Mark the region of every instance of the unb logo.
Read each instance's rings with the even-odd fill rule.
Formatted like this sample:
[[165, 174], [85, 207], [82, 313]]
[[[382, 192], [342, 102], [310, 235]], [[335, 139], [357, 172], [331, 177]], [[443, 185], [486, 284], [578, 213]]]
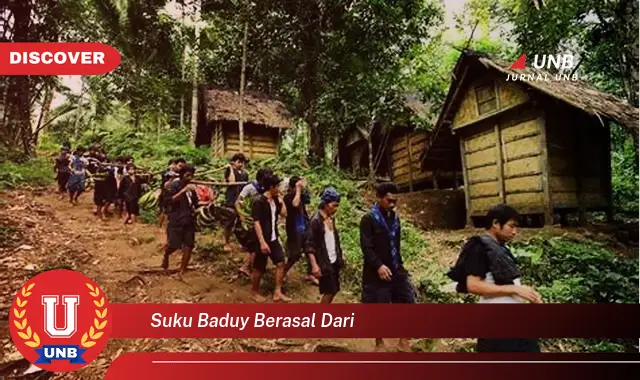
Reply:
[[67, 372], [79, 369], [96, 359], [106, 345], [111, 331], [112, 321], [108, 303], [102, 289], [92, 280], [80, 273], [67, 270], [53, 270], [39, 274], [27, 282], [16, 294], [10, 314], [10, 327], [12, 339], [22, 355], [33, 364], [45, 370], [53, 372]]

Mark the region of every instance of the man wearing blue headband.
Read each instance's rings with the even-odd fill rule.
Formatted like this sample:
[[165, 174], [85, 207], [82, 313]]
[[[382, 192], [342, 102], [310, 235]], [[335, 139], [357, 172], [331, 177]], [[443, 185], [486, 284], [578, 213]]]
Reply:
[[321, 303], [331, 303], [336, 295], [340, 290], [340, 270], [344, 265], [343, 255], [341, 247], [339, 234], [335, 224], [334, 216], [338, 209], [340, 201], [340, 195], [333, 187], [329, 187], [322, 192], [318, 211], [312, 218], [309, 224], [309, 230], [305, 247], [311, 266], [312, 274], [319, 279], [319, 289], [322, 296]]

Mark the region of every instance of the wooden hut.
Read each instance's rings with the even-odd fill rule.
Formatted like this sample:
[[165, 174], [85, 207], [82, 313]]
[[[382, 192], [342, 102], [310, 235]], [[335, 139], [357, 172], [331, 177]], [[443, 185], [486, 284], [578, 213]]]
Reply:
[[[423, 168], [420, 160], [430, 134], [428, 131], [408, 125], [383, 126], [379, 121], [370, 132], [355, 125], [348, 129], [339, 140], [338, 147], [340, 168], [362, 175], [367, 175], [369, 171], [369, 138], [371, 138], [372, 157], [377, 177], [392, 180], [404, 191], [411, 191], [428, 189], [453, 188], [457, 187], [458, 178], [462, 182], [460, 165], [456, 166], [459, 161], [451, 161], [452, 165], [442, 165], [436, 168]], [[423, 102], [415, 94], [407, 94], [404, 100], [408, 112], [428, 120], [429, 106]]]
[[[195, 142], [197, 146], [210, 145], [212, 154], [217, 157], [228, 157], [235, 153], [240, 151], [239, 125], [241, 101], [239, 94], [231, 91], [225, 91], [202, 85], [199, 89], [198, 126]], [[244, 152], [249, 158], [256, 159], [273, 157], [277, 155], [282, 130], [292, 128], [292, 121], [289, 113], [283, 103], [259, 94], [245, 94], [244, 101], [244, 121], [243, 125], [244, 135]]]
[[[608, 122], [613, 121], [638, 134], [638, 109], [615, 97], [595, 90], [582, 81], [556, 80], [552, 74], [533, 69], [515, 70], [509, 69], [509, 64], [471, 52], [464, 52], [456, 64], [451, 85], [433, 134], [428, 142], [422, 157], [423, 167], [435, 166], [445, 158], [462, 161], [468, 225], [472, 224], [472, 218], [484, 216], [488, 209], [496, 204], [505, 203], [514, 207], [524, 214], [542, 215], [546, 224], [552, 223], [555, 212], [562, 216], [569, 212], [578, 211], [583, 222], [585, 211], [592, 210], [606, 211], [611, 218], [612, 209], [610, 134]], [[510, 75], [525, 75], [525, 79], [514, 81]], [[549, 80], [529, 80], [539, 78], [546, 74]]]

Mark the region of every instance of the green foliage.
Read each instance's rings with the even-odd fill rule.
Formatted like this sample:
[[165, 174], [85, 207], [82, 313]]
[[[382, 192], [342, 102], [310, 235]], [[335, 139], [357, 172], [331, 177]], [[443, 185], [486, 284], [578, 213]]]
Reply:
[[166, 167], [167, 163], [170, 158], [184, 157], [188, 162], [198, 166], [207, 164], [211, 162], [211, 154], [207, 148], [196, 148], [190, 145], [188, 133], [182, 129], [174, 129], [158, 131], [153, 133], [138, 131], [125, 124], [113, 121], [111, 124], [102, 124], [87, 132], [77, 141], [76, 145], [88, 146], [93, 143], [98, 142], [112, 158], [123, 155], [130, 155], [135, 158], [136, 164], [141, 167], [154, 171], [161, 170]]
[[637, 153], [632, 136], [620, 126], [614, 125], [612, 129], [612, 184], [614, 205], [617, 211], [628, 215], [632, 217], [637, 217], [639, 205], [639, 192], [638, 194], [639, 183]]
[[5, 189], [12, 189], [23, 186], [37, 187], [50, 185], [54, 182], [55, 176], [53, 169], [53, 159], [39, 158], [31, 158], [22, 163], [18, 163], [7, 161], [0, 163], [0, 188]]
[[603, 245], [594, 242], [578, 241], [563, 237], [547, 239], [538, 238], [524, 243], [514, 244], [513, 250], [515, 255], [519, 258], [525, 281], [536, 285], [547, 302], [570, 303], [636, 303], [638, 299], [638, 260], [618, 256]]

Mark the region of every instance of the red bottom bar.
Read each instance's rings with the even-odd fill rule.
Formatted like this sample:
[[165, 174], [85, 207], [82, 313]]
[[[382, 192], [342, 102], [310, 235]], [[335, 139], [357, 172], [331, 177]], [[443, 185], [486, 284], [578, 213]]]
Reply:
[[388, 380], [396, 378], [412, 379], [417, 378], [480, 380], [532, 380], [577, 379], [581, 380], [598, 379], [637, 379], [640, 375], [640, 354], [511, 354], [417, 353], [411, 354], [391, 353], [130, 353], [117, 357], [106, 373], [106, 380], [186, 379], [193, 380], [221, 378], [228, 380], [243, 379], [276, 380], [299, 379], [312, 380], [336, 380], [340, 379], [359, 380]]

